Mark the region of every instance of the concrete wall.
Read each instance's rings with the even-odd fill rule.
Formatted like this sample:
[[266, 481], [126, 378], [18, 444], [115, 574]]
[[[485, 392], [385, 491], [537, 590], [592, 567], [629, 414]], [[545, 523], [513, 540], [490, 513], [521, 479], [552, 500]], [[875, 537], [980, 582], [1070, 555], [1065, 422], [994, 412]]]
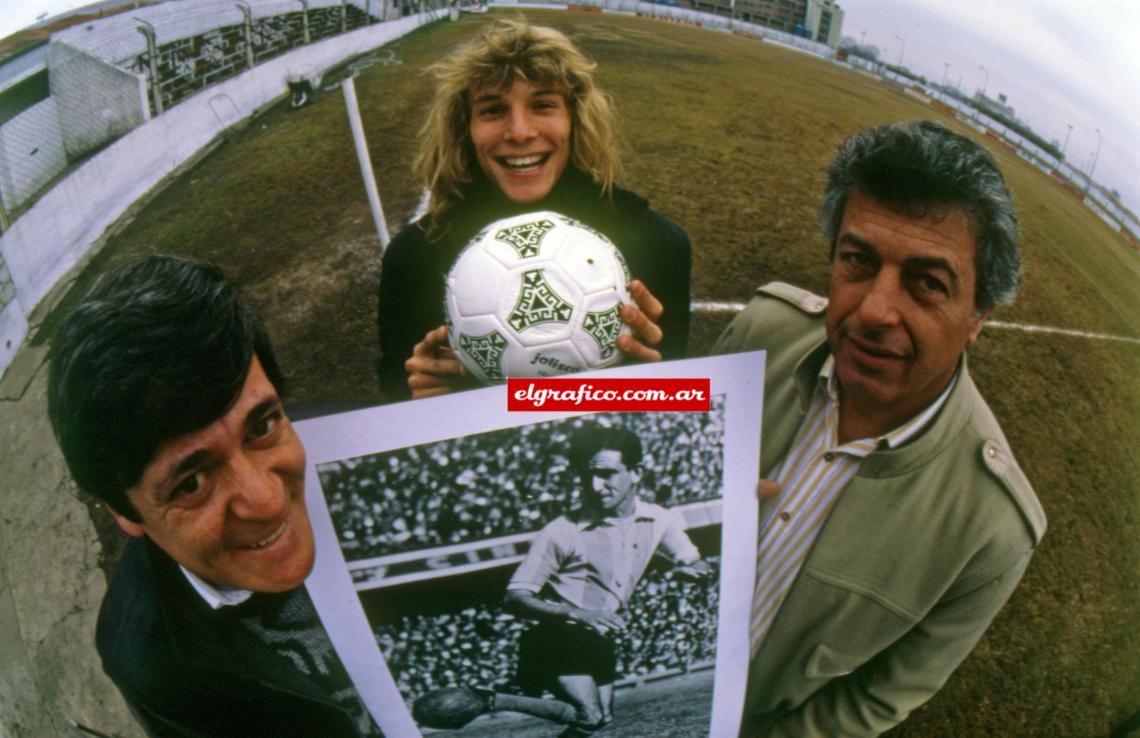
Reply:
[[9, 213], [24, 203], [35, 193], [66, 167], [67, 159], [63, 144], [55, 100], [50, 97], [34, 105], [0, 126], [0, 201]]
[[129, 73], [64, 42], [54, 41], [49, 46], [48, 69], [52, 99], [56, 100], [65, 151], [70, 159], [76, 159], [137, 127], [149, 118], [145, 82], [142, 75]]
[[5, 62], [0, 68], [0, 91], [7, 89], [30, 76], [46, 68], [46, 60], [47, 44], [37, 47]]
[[[0, 383], [0, 507], [6, 512], [0, 516], [0, 735], [5, 738], [82, 737], [88, 734], [74, 724], [120, 738], [141, 738], [142, 734], [111, 682], [103, 674], [92, 644], [97, 611], [107, 585], [99, 563], [101, 550], [94, 520], [99, 519], [81, 502], [55, 442], [46, 415], [46, 367], [43, 346], [27, 346]], [[207, 91], [127, 134], [63, 180], [0, 237], [0, 299], [0, 359], [6, 369], [28, 330], [26, 318], [50, 289], [100, 244], [105, 230], [124, 210], [209, 143], [225, 128], [285, 93], [284, 76], [291, 67], [325, 68], [405, 34], [430, 18], [416, 16], [370, 27], [289, 53]]]
[[[363, 28], [289, 52], [193, 96], [176, 107], [127, 133], [58, 183], [0, 237], [0, 255], [6, 262], [16, 289], [16, 298], [4, 310], [18, 310], [20, 315], [4, 315], [0, 327], [16, 337], [39, 318], [28, 319], [52, 289], [101, 244], [106, 229], [124, 213], [129, 206], [169, 176], [228, 128], [286, 93], [285, 78], [293, 70], [324, 69], [392, 40], [433, 19], [428, 13]], [[10, 351], [0, 349], [0, 372], [8, 366], [19, 344], [15, 343]]]
[[[128, 66], [136, 56], [146, 50], [145, 37], [137, 31], [143, 20], [154, 28], [158, 45], [199, 35], [223, 26], [243, 23], [243, 16], [234, 0], [196, 0], [192, 2], [164, 2], [142, 7], [89, 24], [71, 27], [56, 34], [54, 38], [93, 55], [109, 63]], [[254, 19], [291, 12], [298, 12], [301, 8], [300, 0], [243, 0], [251, 9], [251, 14]], [[338, 6], [341, 0], [309, 0], [309, 9]], [[362, 2], [351, 3], [362, 8]]]
[[15, 301], [16, 293], [16, 287], [5, 261], [0, 256], [0, 364], [6, 366], [18, 350], [24, 339], [27, 332], [27, 323], [24, 315]]

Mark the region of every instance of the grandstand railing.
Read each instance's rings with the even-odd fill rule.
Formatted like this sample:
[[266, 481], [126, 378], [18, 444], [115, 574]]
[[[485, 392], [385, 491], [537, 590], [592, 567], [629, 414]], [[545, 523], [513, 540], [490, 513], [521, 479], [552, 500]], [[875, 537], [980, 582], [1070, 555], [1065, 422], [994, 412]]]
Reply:
[[[131, 130], [52, 184], [0, 234], [0, 251], [16, 294], [0, 308], [0, 373], [8, 368], [43, 309], [53, 304], [70, 275], [101, 247], [108, 236], [108, 229], [142, 196], [216, 142], [227, 129], [284, 94], [283, 78], [298, 68], [326, 69], [391, 41], [437, 17], [435, 10], [425, 10], [293, 49], [215, 85], [213, 97], [223, 96], [231, 102], [223, 116], [213, 109], [207, 96], [191, 96], [169, 111]], [[145, 41], [133, 21], [127, 30], [144, 47]], [[160, 7], [179, 7], [183, 3], [164, 3]], [[124, 14], [99, 23], [121, 19]]]
[[[522, 561], [538, 531], [530, 532], [459, 544], [374, 557], [347, 562], [347, 567], [356, 590], [362, 591], [451, 576], [516, 564]], [[722, 523], [722, 501], [718, 499], [678, 506], [671, 509], [681, 515], [687, 529], [716, 525]]]

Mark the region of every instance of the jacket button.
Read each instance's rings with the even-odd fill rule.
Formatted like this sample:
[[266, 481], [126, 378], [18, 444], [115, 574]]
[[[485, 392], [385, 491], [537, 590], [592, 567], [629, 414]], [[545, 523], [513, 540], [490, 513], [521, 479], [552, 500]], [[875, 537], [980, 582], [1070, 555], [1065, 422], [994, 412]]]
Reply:
[[836, 454], [833, 452], [827, 452], [823, 455], [824, 461], [830, 463], [835, 459]]
[[786, 522], [790, 520], [792, 516], [789, 511], [782, 511], [779, 516], [781, 520]]

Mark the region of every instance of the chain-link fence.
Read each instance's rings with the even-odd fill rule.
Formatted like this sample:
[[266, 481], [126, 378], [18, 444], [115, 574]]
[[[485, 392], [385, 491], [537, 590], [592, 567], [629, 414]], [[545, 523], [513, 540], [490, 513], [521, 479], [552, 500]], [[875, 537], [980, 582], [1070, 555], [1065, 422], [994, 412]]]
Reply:
[[241, 23], [219, 27], [196, 35], [158, 45], [156, 29], [152, 26], [140, 26], [148, 47], [130, 59], [127, 68], [146, 77], [151, 92], [150, 113], [156, 115], [188, 96], [296, 47], [356, 29], [376, 20], [354, 5], [344, 3], [329, 7], [309, 8], [256, 19], [247, 10]]
[[23, 203], [28, 201], [66, 167], [67, 161], [62, 143], [55, 102], [48, 94], [46, 71], [34, 74], [0, 95], [0, 227], [7, 227], [8, 216]]
[[1140, 238], [1140, 222], [1135, 214], [1113, 198], [1081, 168], [1045, 149], [1020, 132], [989, 116], [982, 110], [947, 94], [939, 94], [936, 98], [941, 105], [955, 112], [960, 120], [971, 124], [979, 130], [999, 140], [1046, 175], [1050, 176], [1079, 199], [1109, 225], [1134, 241]]
[[0, 257], [0, 312], [16, 297], [16, 288], [6, 262], [1, 254]]
[[74, 161], [85, 157], [192, 95], [291, 50], [379, 22], [422, 11], [432, 13], [446, 6], [447, 0], [202, 0], [195, 2], [163, 3], [66, 29], [54, 35], [50, 44], [25, 54], [0, 67], [0, 232]]

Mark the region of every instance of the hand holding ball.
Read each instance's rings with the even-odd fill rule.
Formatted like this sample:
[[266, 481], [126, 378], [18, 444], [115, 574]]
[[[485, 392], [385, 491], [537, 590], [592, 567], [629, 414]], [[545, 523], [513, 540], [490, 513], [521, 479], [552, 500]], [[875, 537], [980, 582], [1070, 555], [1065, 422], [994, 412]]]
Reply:
[[470, 372], [486, 382], [502, 382], [508, 377], [549, 376], [609, 366], [618, 362], [621, 356], [616, 344], [618, 335], [631, 333], [621, 318], [621, 305], [630, 301], [628, 270], [619, 251], [604, 235], [573, 219], [549, 210], [498, 220], [476, 235], [463, 251], [447, 276], [445, 301], [450, 346]]

